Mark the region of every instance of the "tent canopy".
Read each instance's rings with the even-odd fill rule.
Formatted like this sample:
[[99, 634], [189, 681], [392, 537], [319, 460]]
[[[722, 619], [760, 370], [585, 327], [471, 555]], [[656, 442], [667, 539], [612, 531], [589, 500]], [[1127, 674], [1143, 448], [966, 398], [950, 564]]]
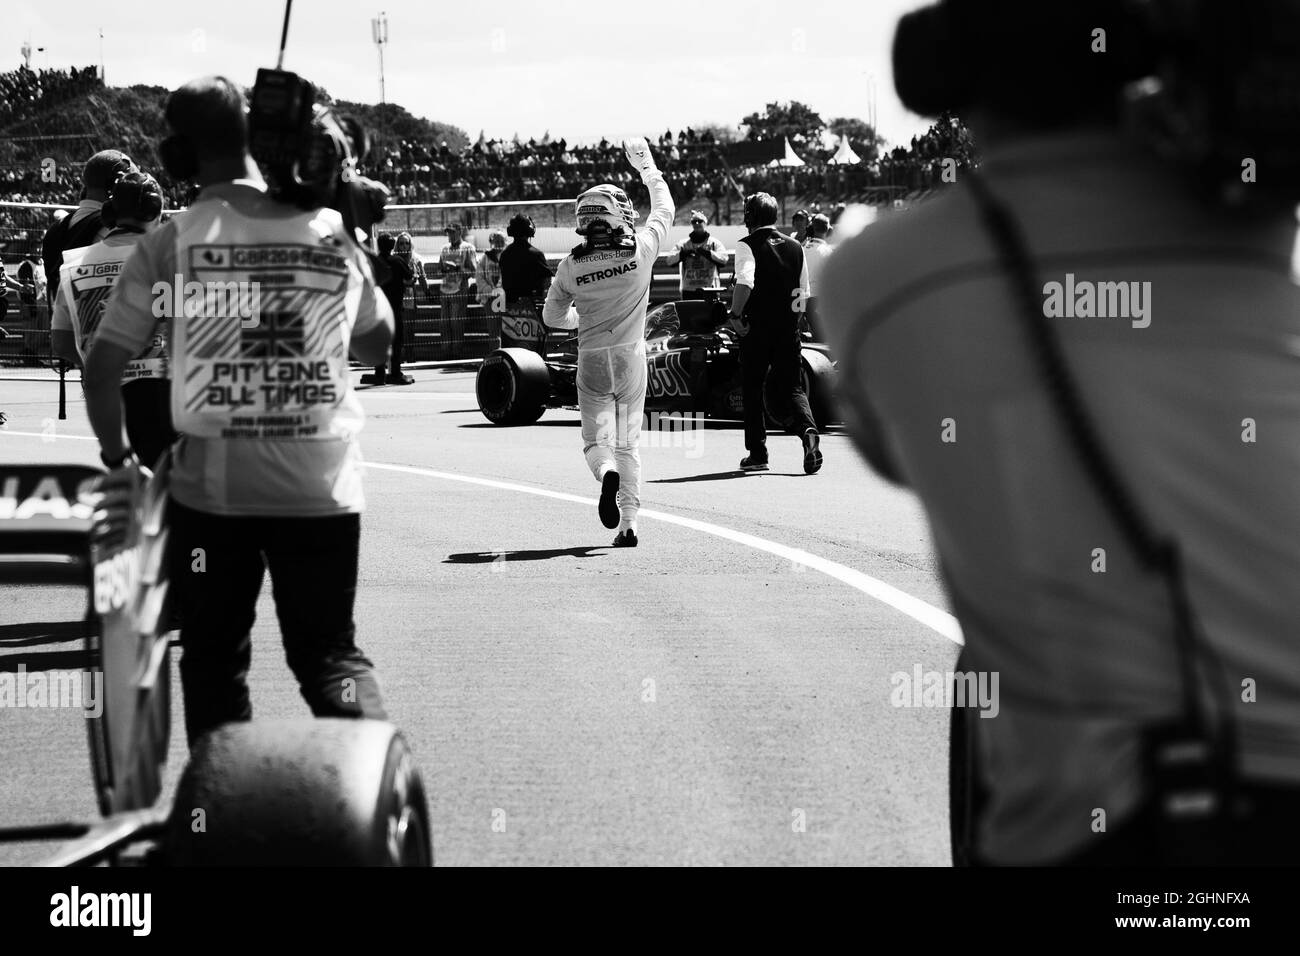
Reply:
[[828, 162], [832, 164], [858, 164], [862, 162], [861, 158], [853, 151], [846, 137], [841, 137], [839, 146], [835, 154]]
[[786, 137], [784, 143], [784, 156], [773, 160], [767, 164], [770, 167], [800, 167], [805, 165], [804, 161], [798, 157], [793, 148], [788, 137]]

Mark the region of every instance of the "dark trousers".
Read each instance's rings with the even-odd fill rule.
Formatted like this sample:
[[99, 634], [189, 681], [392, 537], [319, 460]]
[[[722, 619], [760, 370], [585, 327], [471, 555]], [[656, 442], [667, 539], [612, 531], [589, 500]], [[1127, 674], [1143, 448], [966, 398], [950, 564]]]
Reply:
[[216, 516], [191, 509], [171, 501], [172, 580], [181, 606], [183, 655], [180, 663], [187, 734], [191, 747], [205, 733], [226, 722], [250, 720], [252, 712], [247, 684], [256, 601], [268, 566], [288, 666], [298, 681], [300, 691], [315, 717], [386, 718], [372, 664], [355, 645], [353, 611], [357, 579], [360, 522], [357, 514], [313, 518]]
[[131, 446], [140, 462], [153, 470], [161, 454], [173, 444], [177, 437], [172, 425], [170, 405], [170, 380], [146, 378], [127, 382], [121, 388], [126, 432]]
[[[404, 332], [404, 309], [400, 301], [395, 304], [390, 300], [394, 317], [394, 332], [391, 344], [390, 359], [391, 375], [396, 377], [402, 374], [401, 369], [403, 354]], [[381, 383], [385, 376], [385, 366], [381, 364], [375, 367], [375, 374]]]
[[[746, 450], [766, 455], [765, 392], [772, 397], [777, 407], [770, 409], [772, 416], [784, 425], [788, 433], [801, 436], [809, 429], [817, 430], [808, 400], [802, 386], [801, 369], [801, 347], [796, 326], [775, 334], [754, 329], [742, 339], [740, 351], [742, 378]], [[770, 374], [770, 388], [765, 389]]]

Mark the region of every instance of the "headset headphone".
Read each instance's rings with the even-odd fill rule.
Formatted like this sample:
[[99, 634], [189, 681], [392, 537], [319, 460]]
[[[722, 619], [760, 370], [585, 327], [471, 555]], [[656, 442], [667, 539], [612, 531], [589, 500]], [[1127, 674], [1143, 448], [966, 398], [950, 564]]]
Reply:
[[158, 182], [151, 176], [142, 172], [131, 172], [119, 177], [109, 191], [109, 199], [104, 203], [101, 213], [103, 221], [111, 227], [124, 218], [146, 223], [153, 222], [161, 216], [163, 205], [163, 196]]
[[536, 230], [532, 218], [524, 214], [518, 214], [511, 218], [506, 231], [508, 235], [514, 238], [530, 238], [535, 236]]

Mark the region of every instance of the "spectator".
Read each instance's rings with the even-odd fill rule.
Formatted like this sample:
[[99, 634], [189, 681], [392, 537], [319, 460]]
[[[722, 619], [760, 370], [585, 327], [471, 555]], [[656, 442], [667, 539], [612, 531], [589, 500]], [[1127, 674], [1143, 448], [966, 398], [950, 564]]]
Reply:
[[806, 328], [818, 341], [822, 341], [817, 321], [817, 300], [819, 285], [819, 278], [826, 261], [834, 250], [826, 238], [830, 229], [830, 220], [825, 214], [817, 213], [810, 218], [808, 229], [809, 237], [803, 244], [808, 269], [809, 283], [809, 294], [805, 307], [804, 319]]
[[808, 237], [808, 226], [810, 219], [810, 213], [805, 209], [801, 208], [795, 212], [792, 218], [793, 231], [790, 238], [793, 238], [802, 245]]
[[[413, 378], [402, 371], [404, 336], [404, 303], [406, 286], [415, 282], [414, 255], [410, 249], [410, 238], [407, 233], [406, 254], [396, 252], [397, 240], [389, 233], [383, 233], [377, 237], [378, 257], [388, 271], [388, 278], [379, 285], [391, 307], [394, 318], [394, 332], [391, 344], [390, 367], [386, 373], [385, 366], [382, 362], [375, 366], [373, 381], [375, 385], [389, 384], [398, 385], [408, 385], [413, 383]], [[420, 279], [427, 293], [427, 285], [421, 272]]]
[[449, 240], [440, 253], [440, 261], [442, 280], [440, 300], [441, 314], [448, 334], [453, 344], [459, 345], [463, 337], [464, 320], [467, 314], [469, 283], [475, 274], [477, 266], [476, 250], [471, 242], [462, 240], [463, 228], [458, 222], [452, 222], [445, 228]]
[[475, 274], [477, 298], [488, 317], [489, 334], [495, 338], [500, 334], [495, 319], [500, 307], [496, 300], [501, 287], [501, 274], [500, 257], [506, 243], [506, 234], [499, 230], [492, 230], [488, 236], [489, 249], [479, 256]]

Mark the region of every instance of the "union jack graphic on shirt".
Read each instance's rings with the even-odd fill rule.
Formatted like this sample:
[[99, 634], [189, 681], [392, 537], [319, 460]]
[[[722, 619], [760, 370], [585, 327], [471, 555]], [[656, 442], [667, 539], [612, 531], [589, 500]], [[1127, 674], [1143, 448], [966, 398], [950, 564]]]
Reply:
[[240, 329], [240, 357], [269, 359], [280, 358], [298, 358], [304, 356], [304, 342], [305, 332], [303, 315], [299, 310], [289, 311], [262, 311], [257, 327]]

